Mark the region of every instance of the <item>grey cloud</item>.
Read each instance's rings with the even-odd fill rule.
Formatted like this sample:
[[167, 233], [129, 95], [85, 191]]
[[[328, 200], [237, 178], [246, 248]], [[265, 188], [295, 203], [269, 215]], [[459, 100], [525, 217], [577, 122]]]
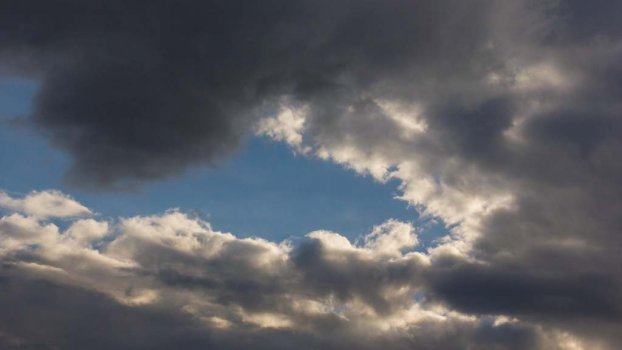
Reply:
[[535, 314], [544, 319], [563, 319], [567, 318], [616, 320], [621, 317], [616, 292], [617, 286], [605, 275], [589, 275], [575, 274], [574, 276], [552, 275], [530, 271], [513, 270], [509, 267], [490, 268], [482, 266], [465, 264], [456, 266], [446, 267], [429, 270], [429, 288], [433, 293], [450, 302], [457, 309], [476, 314], [498, 314], [522, 316]]
[[82, 289], [24, 277], [12, 269], [2, 268], [0, 280], [0, 301], [3, 311], [0, 321], [0, 346], [6, 350], [27, 349], [78, 349], [86, 347], [94, 349], [137, 349], [141, 348], [164, 349], [179, 346], [189, 349], [201, 349], [210, 348], [214, 345], [209, 334], [199, 328], [197, 324], [164, 310], [128, 307], [120, 304], [105, 296]]
[[[510, 349], [537, 348], [538, 340], [534, 338], [533, 330], [525, 327], [508, 325], [500, 327], [494, 327], [488, 323], [475, 326], [457, 323], [447, 332], [428, 326], [409, 334], [367, 341], [350, 337], [346, 334], [313, 335], [302, 332], [269, 329], [261, 330], [215, 331], [166, 311], [122, 306], [107, 298], [84, 290], [11, 276], [10, 280], [0, 279], [0, 304], [4, 311], [0, 317], [0, 346], [7, 350], [28, 349], [52, 349], [61, 348], [70, 350], [88, 347], [94, 349], [168, 349], [181, 346], [185, 349], [290, 349], [294, 347], [302, 349], [342, 349], [347, 348], [374, 349], [384, 345], [394, 349], [411, 349], [414, 345], [418, 349], [460, 349], [481, 346], [492, 349]], [[37, 315], [37, 323], [28, 322], [24, 315]]]
[[[452, 234], [429, 251], [432, 262], [421, 283], [428, 298], [469, 314], [507, 315], [602, 342], [601, 346], [615, 348], [622, 324], [621, 310], [620, 237], [622, 205], [621, 158], [620, 60], [622, 56], [618, 22], [615, 18], [620, 6], [612, 1], [583, 2], [579, 1], [532, 1], [493, 6], [487, 21], [480, 19], [461, 35], [451, 36], [451, 48], [437, 45], [433, 61], [413, 54], [412, 65], [399, 66], [402, 79], [392, 79], [390, 71], [383, 71], [387, 85], [368, 83], [363, 95], [340, 89], [337, 94], [313, 97], [305, 135], [312, 154], [340, 163], [382, 181], [390, 177], [402, 181], [403, 199], [451, 225]], [[387, 100], [404, 108], [395, 112], [382, 107]], [[443, 29], [434, 34], [434, 44], [444, 43]], [[418, 123], [420, 130], [404, 133], [409, 123]], [[462, 38], [468, 45], [460, 46]]]
[[[494, 15], [495, 5], [485, 0], [467, 4], [460, 1], [422, 2], [394, 1], [387, 3], [372, 1], [343, 1], [336, 3], [321, 1], [273, 1], [260, 3], [205, 1], [192, 1], [174, 5], [165, 1], [145, 3], [134, 1], [95, 1], [85, 2], [7, 1], [2, 4], [0, 55], [3, 63], [15, 72], [35, 77], [41, 84], [30, 121], [57, 146], [69, 152], [74, 162], [68, 178], [84, 186], [120, 188], [176, 174], [195, 164], [214, 164], [231, 152], [250, 131], [258, 117], [270, 115], [281, 96], [292, 96], [300, 103], [311, 103], [315, 114], [328, 123], [352, 102], [371, 94], [399, 95], [420, 84], [430, 84], [430, 79], [463, 80], [486, 71], [500, 60], [484, 45], [490, 36], [490, 17]], [[425, 95], [439, 89], [437, 85], [415, 89]], [[464, 69], [454, 69], [456, 64], [464, 65]]]
[[[344, 301], [357, 297], [363, 300], [373, 308], [375, 312], [381, 315], [391, 313], [400, 308], [411, 303], [411, 293], [405, 295], [401, 298], [393, 296], [385, 296], [383, 292], [387, 289], [414, 288], [422, 268], [421, 262], [416, 258], [385, 262], [360, 256], [357, 252], [333, 252], [319, 241], [310, 241], [299, 246], [295, 252], [294, 262], [297, 268], [301, 271], [303, 279], [315, 293], [328, 296], [333, 295]], [[335, 260], [332, 254], [338, 254], [342, 256]]]

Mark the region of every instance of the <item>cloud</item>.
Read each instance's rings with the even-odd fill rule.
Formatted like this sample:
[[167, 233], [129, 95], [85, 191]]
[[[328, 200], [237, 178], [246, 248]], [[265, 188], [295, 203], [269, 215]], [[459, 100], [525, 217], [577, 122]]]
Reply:
[[304, 116], [305, 112], [304, 108], [294, 110], [290, 107], [283, 106], [280, 109], [277, 116], [264, 118], [257, 123], [256, 132], [257, 134], [267, 136], [277, 141], [283, 141], [293, 147], [300, 153], [305, 153], [309, 148], [302, 149], [304, 124], [305, 120]]
[[[184, 345], [190, 348], [223, 347], [238, 349], [256, 348], [323, 347], [337, 349], [351, 347], [374, 349], [379, 344], [389, 344], [393, 348], [460, 348], [467, 344], [505, 349], [542, 348], [547, 336], [537, 326], [518, 321], [494, 324], [494, 316], [486, 318], [450, 310], [441, 303], [415, 301], [415, 294], [425, 288], [424, 274], [431, 269], [429, 257], [422, 253], [402, 251], [417, 242], [410, 224], [391, 220], [373, 229], [362, 244], [353, 244], [338, 233], [314, 231], [300, 244], [270, 242], [259, 238], [242, 238], [213, 230], [208, 223], [174, 210], [160, 215], [131, 217], [107, 222], [90, 219], [74, 219], [65, 230], [39, 217], [10, 214], [0, 219], [0, 304], [4, 312], [0, 315], [0, 345], [9, 349], [35, 347], [77, 349], [90, 342], [97, 348], [165, 348]], [[31, 322], [35, 317], [39, 326], [33, 329]], [[101, 326], [108, 330], [102, 340]]]
[[[259, 348], [376, 348], [382, 344], [395, 348], [447, 349], [476, 347], [506, 349], [572, 349], [562, 344], [594, 344], [594, 333], [574, 329], [572, 324], [551, 322], [558, 318], [582, 320], [586, 317], [609, 327], [618, 319], [617, 302], [613, 284], [587, 276], [532, 276], [520, 270], [509, 275], [505, 269], [476, 265], [461, 257], [440, 257], [436, 254], [411, 251], [417, 240], [412, 225], [391, 219], [376, 227], [357, 244], [336, 233], [324, 231], [311, 232], [298, 245], [288, 241], [277, 243], [258, 238], [239, 238], [232, 234], [213, 230], [208, 223], [177, 211], [170, 211], [159, 215], [129, 217], [116, 220], [72, 219], [65, 230], [44, 218], [11, 213], [0, 219], [0, 305], [4, 311], [0, 316], [0, 345], [9, 349], [35, 347], [77, 349], [90, 342], [97, 348], [166, 348], [183, 345], [189, 348], [224, 347], [238, 349]], [[600, 338], [604, 348], [616, 342], [606, 343], [613, 338]], [[32, 328], [31, 321], [36, 318], [40, 327]], [[109, 330], [102, 340], [101, 326]]]
[[32, 215], [43, 218], [65, 218], [91, 215], [92, 213], [89, 209], [77, 202], [72, 198], [58, 191], [34, 191], [20, 199], [14, 198], [5, 192], [0, 191], [0, 207], [5, 208], [23, 213], [27, 215]]
[[[251, 4], [243, 1], [191, 1], [173, 6], [166, 1], [152, 1], [147, 5], [139, 1], [81, 2], [63, 1], [52, 4], [42, 0], [8, 1], [2, 3], [0, 59], [8, 73], [31, 77], [41, 84], [29, 122], [49, 138], [52, 144], [70, 153], [73, 164], [67, 176], [75, 184], [93, 188], [121, 189], [181, 173], [190, 166], [216, 164], [259, 126], [264, 133], [299, 144], [300, 119], [281, 115], [280, 110], [305, 108], [316, 122], [310, 129], [347, 123], [361, 132], [383, 113], [375, 101], [395, 102], [428, 100], [443, 104], [448, 100], [466, 101], [455, 95], [466, 86], [492, 94], [492, 88], [484, 88], [479, 80], [494, 74], [506, 79], [510, 52], [502, 45], [506, 40], [527, 41], [518, 31], [516, 21], [524, 20], [526, 25], [537, 24], [531, 6], [503, 4], [493, 1], [479, 0], [469, 4], [454, 0], [423, 2], [396, 0], [388, 4], [376, 1], [275, 1]], [[273, 117], [281, 120], [279, 125], [258, 120]], [[364, 115], [351, 122], [342, 116], [348, 114]], [[395, 125], [385, 125], [382, 130], [395, 132]], [[376, 124], [368, 133], [382, 132]], [[290, 125], [283, 128], [284, 117]]]
[[[35, 212], [5, 194], [2, 200], [12, 211], [1, 220], [4, 279], [27, 284], [41, 279], [63, 288], [85, 290], [130, 313], [150, 309], [209, 331], [197, 342], [231, 348], [246, 348], [259, 342], [267, 347], [307, 345], [311, 348], [473, 348], [614, 349], [621, 341], [621, 266], [622, 158], [620, 93], [622, 85], [619, 5], [613, 1], [390, 1], [351, 1], [189, 2], [173, 6], [164, 2], [48, 2], [34, 1], [4, 1], [0, 8], [0, 59], [13, 73], [33, 76], [42, 83], [29, 121], [74, 159], [68, 176], [79, 184], [101, 188], [121, 188], [173, 175], [197, 164], [214, 164], [253, 131], [290, 144], [295, 151], [337, 163], [382, 182], [399, 180], [400, 198], [427, 215], [443, 221], [452, 232], [427, 250], [416, 252], [417, 230], [406, 223], [386, 221], [356, 244], [335, 232], [315, 231], [299, 244], [271, 242], [257, 238], [240, 239], [178, 212], [129, 218], [107, 224], [94, 220], [75, 222], [72, 231], [62, 230], [44, 217], [74, 216]], [[60, 344], [56, 339], [4, 325], [2, 338], [13, 344], [29, 338]]]
[[[613, 14], [619, 6], [608, 0], [587, 4], [577, 1], [484, 4], [486, 16], [461, 35], [453, 35], [448, 49], [442, 43], [450, 28], [434, 31], [434, 60], [405, 55], [413, 65], [398, 66], [402, 79], [393, 77], [388, 70], [382, 71], [384, 85], [376, 85], [374, 79], [366, 80], [364, 94], [343, 89], [331, 94], [313, 96], [304, 120], [303, 145], [292, 145], [294, 149], [307, 147], [305, 154], [337, 163], [382, 182], [399, 180], [400, 198], [429, 216], [442, 220], [452, 232], [426, 251], [431, 265], [423, 270], [420, 284], [427, 301], [439, 302], [454, 310], [473, 315], [502, 315], [570, 332], [569, 348], [613, 347], [619, 342], [622, 276], [619, 272], [622, 199], [620, 151], [622, 128], [619, 92], [622, 75], [618, 63], [622, 56], [619, 25]], [[563, 335], [549, 337], [563, 343]]]

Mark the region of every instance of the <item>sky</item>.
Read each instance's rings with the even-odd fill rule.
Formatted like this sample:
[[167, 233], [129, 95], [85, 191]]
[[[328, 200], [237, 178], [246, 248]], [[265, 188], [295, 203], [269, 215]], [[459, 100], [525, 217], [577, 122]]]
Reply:
[[319, 228], [340, 232], [354, 240], [376, 224], [388, 218], [419, 222], [429, 243], [446, 233], [442, 223], [430, 217], [421, 217], [415, 209], [406, 202], [393, 199], [399, 194], [396, 182], [382, 183], [364, 174], [358, 174], [341, 166], [298, 154], [282, 143], [260, 135], [255, 136], [249, 140], [229, 158], [216, 165], [199, 167], [180, 176], [147, 184], [140, 188], [112, 191], [91, 191], [73, 187], [65, 183], [64, 174], [69, 162], [68, 157], [59, 150], [50, 147], [42, 137], [15, 120], [29, 113], [38, 85], [33, 81], [8, 77], [0, 83], [0, 113], [5, 126], [2, 130], [0, 166], [4, 170], [0, 176], [0, 188], [21, 196], [34, 190], [58, 189], [89, 205], [95, 212], [107, 217], [142, 215], [164, 212], [174, 207], [209, 220], [214, 228], [246, 236], [258, 236], [274, 240], [293, 239]]
[[0, 349], [336, 349], [473, 349], [614, 350], [622, 341], [622, 238], [622, 45], [621, 2], [610, 0], [423, 1], [403, 0], [138, 1], [4, 0], [0, 7]]

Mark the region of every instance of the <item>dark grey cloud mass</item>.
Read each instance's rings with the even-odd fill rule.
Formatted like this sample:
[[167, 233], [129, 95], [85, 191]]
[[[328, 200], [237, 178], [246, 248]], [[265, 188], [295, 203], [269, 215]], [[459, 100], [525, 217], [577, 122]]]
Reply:
[[459, 80], [502, 63], [483, 43], [490, 38], [490, 22], [496, 6], [491, 1], [426, 1], [279, 1], [257, 2], [237, 1], [187, 1], [181, 4], [167, 1], [22, 1], [3, 1], [1, 13], [0, 55], [6, 70], [33, 76], [42, 83], [31, 120], [57, 146], [70, 152], [74, 163], [69, 175], [76, 183], [89, 186], [121, 187], [180, 173], [190, 165], [214, 162], [231, 152], [252, 127], [255, 120], [274, 109], [275, 100], [283, 96], [292, 96], [301, 103], [311, 102], [326, 123], [351, 103], [365, 100], [366, 90], [381, 89], [383, 94], [411, 94], [404, 88], [423, 78]]
[[[0, 307], [0, 343], [5, 348], [80, 348], [95, 342], [103, 348], [304, 348], [348, 349], [617, 349], [622, 342], [622, 98], [622, 3], [610, 0], [434, 1], [155, 1], [3, 1], [0, 5], [0, 58], [3, 73], [31, 76], [42, 83], [33, 113], [27, 119], [75, 161], [68, 175], [77, 184], [99, 188], [122, 188], [177, 174], [191, 166], [216, 163], [254, 131], [290, 144], [296, 151], [344, 165], [379, 180], [399, 179], [401, 198], [449, 225], [452, 233], [425, 252], [412, 252], [418, 241], [410, 225], [388, 220], [356, 245], [334, 233], [316, 230], [298, 245], [241, 238], [212, 231], [208, 224], [175, 212], [108, 222], [80, 218], [91, 211], [58, 192], [33, 193], [22, 200], [0, 193], [0, 205], [9, 211], [0, 220]], [[52, 224], [55, 218], [78, 217], [65, 232]], [[98, 331], [107, 326], [114, 330], [104, 336]], [[56, 197], [57, 214], [48, 204]], [[117, 329], [137, 333], [136, 339]]]

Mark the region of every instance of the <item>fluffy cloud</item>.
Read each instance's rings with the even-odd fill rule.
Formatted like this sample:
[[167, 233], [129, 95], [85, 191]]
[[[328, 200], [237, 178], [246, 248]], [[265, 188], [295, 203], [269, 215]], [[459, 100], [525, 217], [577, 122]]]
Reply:
[[13, 198], [5, 192], [0, 191], [0, 208], [6, 208], [15, 211], [44, 218], [54, 217], [58, 218], [62, 218], [83, 216], [87, 216], [93, 214], [90, 210], [66, 195], [57, 191], [43, 191], [39, 192], [35, 191], [20, 199]]
[[[188, 343], [195, 347], [218, 345], [242, 349], [257, 341], [265, 348], [288, 348], [287, 344], [340, 348], [345, 346], [370, 347], [386, 342], [400, 348], [416, 343], [425, 348], [456, 348], [467, 344], [515, 348], [522, 346], [540, 346], [545, 340], [537, 327], [517, 321], [495, 324], [494, 317], [488, 319], [449, 310], [440, 303], [415, 301], [416, 293], [424, 289], [424, 274], [431, 268], [428, 255], [410, 250], [417, 242], [411, 225], [391, 220], [377, 227], [357, 245], [336, 233], [321, 231], [312, 232], [298, 246], [288, 242], [276, 243], [257, 238], [238, 238], [232, 234], [214, 231], [208, 223], [172, 210], [161, 215], [127, 218], [105, 222], [77, 218], [65, 230], [39, 217], [10, 214], [0, 219], [0, 277], [2, 314], [0, 318], [0, 343], [11, 350], [41, 344], [48, 347], [78, 348], [85, 342], [102, 343], [101, 348], [137, 348], [147, 346], [158, 348]], [[101, 342], [98, 328], [103, 325], [112, 329]], [[33, 329], [27, 321], [37, 316], [39, 328]], [[130, 339], [123, 327], [138, 333], [138, 338]], [[74, 334], [73, 327], [79, 327], [84, 333]], [[56, 191], [50, 194], [65, 197]]]
[[[533, 295], [542, 288], [518, 272], [510, 276], [483, 265], [478, 272], [465, 260], [436, 262], [433, 254], [414, 251], [417, 240], [414, 228], [406, 223], [390, 220], [376, 227], [357, 244], [336, 233], [325, 231], [311, 232], [299, 245], [288, 242], [275, 243], [258, 238], [239, 238], [231, 234], [213, 230], [208, 223], [177, 211], [170, 211], [161, 215], [132, 217], [111, 221], [75, 218], [65, 230], [40, 217], [12, 213], [0, 219], [0, 307], [0, 345], [11, 350], [32, 347], [77, 349], [88, 343], [97, 348], [164, 348], [183, 345], [190, 348], [223, 347], [238, 349], [255, 348], [323, 347], [336, 349], [353, 347], [373, 349], [383, 343], [395, 348], [450, 349], [467, 348], [521, 349], [525, 348], [568, 349], [562, 341], [592, 343], [582, 335], [532, 319], [521, 311], [529, 301], [548, 295]], [[530, 313], [546, 312], [572, 315], [573, 310], [585, 311], [588, 316], [607, 319], [616, 316], [602, 301], [590, 300], [581, 305], [549, 303], [544, 300]], [[575, 284], [540, 279], [552, 296], [585, 293], [590, 297], [592, 288], [578, 275]], [[506, 299], [489, 299], [477, 289], [483, 279], [491, 289], [508, 291]], [[28, 321], [35, 318], [39, 327], [34, 329]], [[101, 327], [110, 329], [102, 340]], [[59, 192], [47, 192], [52, 196], [66, 197]], [[593, 306], [603, 304], [600, 311]]]

